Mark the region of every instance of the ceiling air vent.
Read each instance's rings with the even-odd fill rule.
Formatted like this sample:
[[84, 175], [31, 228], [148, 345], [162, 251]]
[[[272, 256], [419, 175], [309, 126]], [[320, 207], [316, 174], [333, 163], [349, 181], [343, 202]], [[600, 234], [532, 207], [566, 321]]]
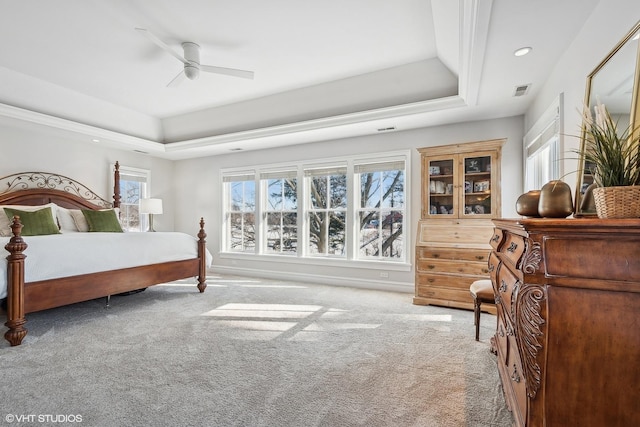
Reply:
[[384, 132], [391, 131], [396, 129], [395, 126], [390, 126], [392, 127], [378, 128], [377, 131], [380, 132]]
[[524, 85], [516, 86], [513, 97], [514, 96], [517, 97], [525, 95], [530, 87], [530, 84], [528, 84]]

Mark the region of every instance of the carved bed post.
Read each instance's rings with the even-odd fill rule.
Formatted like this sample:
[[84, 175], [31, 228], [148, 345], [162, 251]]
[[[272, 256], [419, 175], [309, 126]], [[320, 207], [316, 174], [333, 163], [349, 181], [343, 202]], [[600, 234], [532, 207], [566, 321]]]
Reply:
[[7, 321], [5, 324], [9, 329], [4, 336], [7, 341], [13, 346], [19, 346], [23, 339], [27, 334], [27, 329], [23, 326], [26, 323], [24, 305], [24, 285], [25, 281], [24, 272], [24, 261], [26, 257], [22, 252], [28, 247], [22, 238], [21, 233], [23, 226], [20, 221], [18, 216], [14, 216], [11, 228], [12, 228], [13, 236], [4, 248], [11, 254], [7, 257], [7, 277], [8, 281], [7, 286], [8, 295], [7, 302]]
[[207, 285], [206, 282], [206, 242], [205, 238], [207, 236], [204, 229], [204, 221], [201, 216], [200, 225], [200, 229], [197, 235], [198, 239], [198, 249], [199, 265], [198, 288], [201, 293], [205, 291]]
[[120, 162], [116, 161], [114, 171], [114, 191], [113, 200], [114, 198], [113, 207], [115, 208], [119, 208], [121, 199], [120, 192], [120, 180], [119, 163]]

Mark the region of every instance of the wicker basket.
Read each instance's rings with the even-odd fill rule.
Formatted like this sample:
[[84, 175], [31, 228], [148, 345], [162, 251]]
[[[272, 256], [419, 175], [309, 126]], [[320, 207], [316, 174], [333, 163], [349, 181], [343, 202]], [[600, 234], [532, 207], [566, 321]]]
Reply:
[[634, 186], [625, 186], [603, 187], [594, 188], [593, 193], [597, 214], [599, 218], [640, 218], [640, 185]]

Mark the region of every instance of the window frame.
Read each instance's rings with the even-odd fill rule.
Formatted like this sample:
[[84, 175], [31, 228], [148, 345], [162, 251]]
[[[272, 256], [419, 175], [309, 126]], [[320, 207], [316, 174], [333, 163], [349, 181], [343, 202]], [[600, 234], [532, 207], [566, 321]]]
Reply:
[[[253, 165], [250, 170], [254, 175], [256, 187], [256, 250], [251, 253], [242, 253], [229, 250], [226, 228], [226, 210], [229, 194], [224, 185], [229, 176], [247, 173], [248, 168], [220, 168], [220, 180], [223, 196], [221, 208], [219, 255], [225, 259], [251, 260], [262, 261], [266, 260], [287, 263], [343, 267], [366, 268], [394, 271], [409, 271], [411, 267], [410, 227], [411, 221], [411, 187], [410, 183], [412, 158], [412, 150], [397, 150], [389, 152], [372, 153], [365, 156], [346, 156], [338, 158], [316, 159], [312, 161], [303, 161], [257, 165]], [[355, 220], [356, 211], [355, 206], [359, 183], [356, 186], [354, 169], [356, 164], [387, 162], [391, 158], [404, 161], [404, 203], [402, 259], [372, 259], [355, 256], [357, 246]], [[336, 165], [345, 166], [347, 170], [346, 177], [346, 197], [345, 256], [326, 256], [310, 255], [307, 249], [308, 245], [306, 211], [308, 200], [305, 178], [305, 170], [335, 167]], [[265, 202], [267, 194], [260, 181], [261, 174], [280, 170], [297, 170], [297, 196], [298, 204], [297, 227], [298, 237], [297, 252], [284, 256], [279, 253], [272, 253], [266, 250], [266, 215]]]
[[[244, 172], [223, 176], [223, 216], [222, 241], [224, 246], [222, 248], [231, 253], [245, 253], [249, 254], [258, 252], [259, 232], [259, 224], [256, 224], [260, 214], [259, 203], [258, 205], [259, 184], [255, 177], [259, 175], [254, 171], [244, 171]], [[234, 210], [230, 209], [232, 200], [231, 196], [232, 194], [231, 188], [233, 184], [239, 182], [253, 182], [254, 188], [253, 210], [246, 210], [245, 189], [243, 183], [243, 191], [242, 208], [238, 210]], [[234, 213], [240, 213], [242, 220], [242, 228], [241, 233], [243, 250], [233, 250], [231, 246], [233, 243], [231, 217]], [[246, 250], [245, 240], [244, 217], [253, 213], [254, 222], [253, 227], [253, 250]]]
[[[260, 194], [264, 195], [260, 200], [262, 207], [262, 225], [261, 233], [264, 237], [260, 242], [262, 249], [262, 253], [271, 255], [296, 256], [300, 230], [299, 226], [300, 222], [298, 218], [299, 204], [299, 186], [297, 170], [290, 168], [285, 170], [265, 171], [260, 171]], [[282, 207], [278, 209], [269, 207], [270, 194], [269, 183], [271, 180], [282, 181], [288, 178], [294, 179], [296, 192], [295, 199], [295, 209], [287, 209], [285, 200], [284, 187], [285, 183], [281, 182], [281, 195], [283, 199]], [[295, 241], [296, 249], [293, 253], [289, 251], [285, 251], [286, 245], [283, 240], [286, 233], [284, 229], [283, 217], [288, 214], [295, 214]], [[269, 234], [271, 230], [268, 217], [271, 213], [280, 215], [280, 239], [279, 250], [269, 250]]]
[[[354, 258], [362, 260], [383, 260], [389, 262], [396, 260], [392, 257], [385, 257], [382, 246], [385, 241], [384, 234], [385, 223], [387, 218], [382, 215], [388, 211], [390, 216], [395, 212], [401, 212], [401, 221], [400, 225], [402, 230], [400, 250], [403, 254], [396, 261], [404, 261], [407, 253], [406, 235], [407, 229], [405, 219], [407, 215], [407, 160], [401, 157], [391, 158], [375, 162], [368, 161], [356, 162], [354, 166], [354, 193], [355, 197], [353, 226], [354, 232]], [[383, 178], [386, 171], [402, 171], [402, 206], [383, 206], [384, 198], [380, 197], [380, 206], [363, 206], [362, 193], [362, 184], [361, 179], [364, 173], [382, 173]], [[360, 247], [365, 228], [361, 228], [360, 217], [361, 212], [376, 212], [378, 222], [375, 226], [378, 232], [377, 243], [378, 247], [378, 255], [362, 255]], [[390, 232], [395, 222], [388, 223]], [[378, 189], [382, 191], [383, 185]], [[393, 197], [390, 202], [393, 204]]]
[[[126, 203], [124, 200], [122, 181], [136, 181], [144, 183], [139, 195], [139, 199], [150, 197], [151, 191], [151, 171], [148, 169], [133, 167], [120, 164], [119, 169], [120, 183], [119, 181], [120, 193], [120, 221], [124, 229], [130, 232], [142, 232], [148, 229], [148, 216], [143, 214], [141, 216], [138, 211], [138, 217], [139, 229], [132, 228], [128, 226], [129, 222], [126, 218], [128, 210], [125, 206], [134, 206], [134, 203]], [[115, 187], [114, 175], [112, 173], [110, 179], [111, 188]], [[122, 179], [127, 176], [138, 178], [133, 180]], [[115, 164], [111, 163], [110, 171], [115, 169]]]
[[564, 148], [563, 133], [563, 94], [560, 94], [525, 135], [523, 139], [523, 159], [525, 174], [523, 185], [524, 192], [541, 189], [543, 185], [552, 180], [556, 180], [563, 176], [563, 170], [560, 155]]

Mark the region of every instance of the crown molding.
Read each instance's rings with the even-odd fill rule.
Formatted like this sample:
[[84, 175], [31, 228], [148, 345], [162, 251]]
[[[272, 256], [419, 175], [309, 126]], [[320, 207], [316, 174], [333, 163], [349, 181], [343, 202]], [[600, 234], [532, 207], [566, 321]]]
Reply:
[[[162, 143], [69, 120], [0, 103], [0, 116], [40, 125], [82, 135], [86, 135], [87, 139], [99, 139], [99, 143], [117, 148], [133, 150], [164, 158], [186, 158], [204, 155], [210, 147], [211, 154], [233, 143], [251, 141], [255, 144], [264, 139], [279, 136], [313, 132], [325, 129], [336, 128], [399, 117], [425, 113], [464, 106], [464, 101], [457, 96], [412, 103], [306, 121], [213, 136], [167, 143]], [[368, 133], [374, 134], [376, 130], [372, 127]]]
[[459, 79], [459, 94], [465, 101], [467, 105], [474, 106], [477, 104], [488, 35], [493, 0], [461, 0], [460, 27], [460, 61], [461, 65]]

